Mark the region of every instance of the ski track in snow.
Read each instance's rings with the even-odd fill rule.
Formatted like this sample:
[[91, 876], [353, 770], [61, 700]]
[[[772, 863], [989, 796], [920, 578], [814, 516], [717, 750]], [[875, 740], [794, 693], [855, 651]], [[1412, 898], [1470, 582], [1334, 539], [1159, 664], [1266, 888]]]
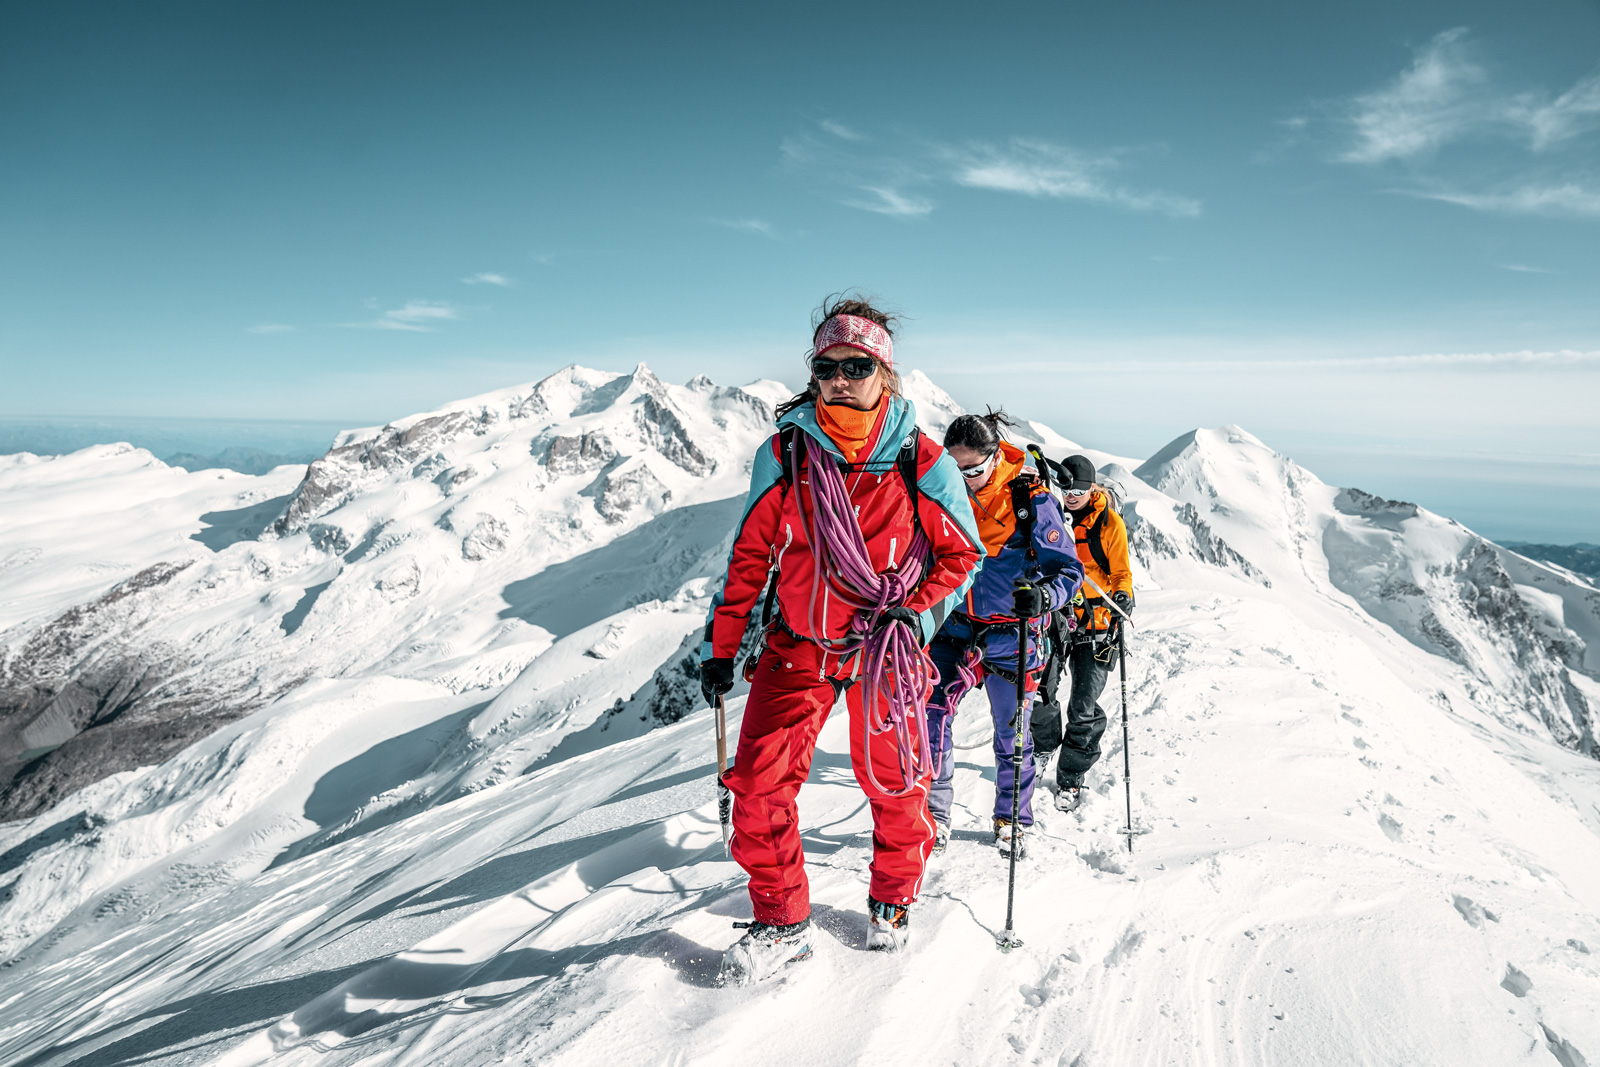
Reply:
[[[12, 1067], [136, 1064], [303, 1065], [380, 1064], [1043, 1064], [1059, 1067], [1190, 1064], [1580, 1064], [1600, 1056], [1600, 765], [1463, 700], [1459, 671], [1370, 619], [1328, 584], [1320, 544], [1291, 530], [1225, 529], [1230, 543], [1267, 568], [1274, 586], [1185, 564], [1162, 571], [1163, 588], [1143, 592], [1127, 666], [1136, 851], [1126, 849], [1117, 674], [1101, 699], [1111, 719], [1084, 805], [1065, 815], [1036, 793], [1037, 828], [1018, 873], [1018, 950], [999, 953], [1007, 868], [990, 842], [994, 763], [986, 748], [958, 752], [954, 833], [948, 852], [932, 860], [904, 955], [864, 950], [870, 817], [851, 771], [842, 705], [824, 728], [800, 806], [816, 920], [815, 957], [751, 989], [716, 988], [717, 963], [749, 909], [742, 873], [725, 857], [715, 814], [710, 713], [606, 743], [592, 712], [549, 695], [603, 670], [609, 692], [634, 693], [706, 603], [698, 585], [673, 604], [628, 609], [562, 639], [498, 694], [385, 678], [320, 682], [194, 746], [192, 758], [244, 769], [228, 794], [127, 814], [189, 843], [151, 865], [133, 854], [127, 876], [89, 898], [0, 971], [0, 1062]], [[515, 731], [535, 696], [573, 709], [516, 744], [460, 749], [462, 734]], [[981, 695], [972, 694], [957, 719], [958, 742], [980, 741], [991, 729]], [[356, 812], [308, 852], [315, 807]], [[361, 758], [380, 747], [399, 777]], [[579, 741], [543, 760], [561, 729]]]

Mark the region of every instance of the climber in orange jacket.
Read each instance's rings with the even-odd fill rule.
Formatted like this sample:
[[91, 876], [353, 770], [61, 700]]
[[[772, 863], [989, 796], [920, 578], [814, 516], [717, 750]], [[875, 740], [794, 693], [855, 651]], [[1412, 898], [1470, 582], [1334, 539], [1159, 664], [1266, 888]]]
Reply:
[[[1106, 602], [1106, 597], [1129, 618], [1135, 606], [1125, 523], [1111, 505], [1110, 493], [1096, 483], [1095, 465], [1085, 456], [1073, 455], [1060, 464], [1059, 471], [1068, 518], [1073, 523], [1077, 555], [1085, 570], [1084, 601], [1071, 609], [1077, 625], [1069, 634], [1063, 626], [1056, 630], [1063, 638], [1062, 658], [1053, 662], [1055, 678], [1048, 673], [1043, 684], [1045, 699], [1035, 705], [1032, 723], [1035, 757], [1041, 769], [1058, 746], [1056, 807], [1069, 812], [1079, 804], [1085, 775], [1101, 755], [1100, 740], [1108, 720], [1097, 702], [1104, 688], [1117, 646], [1117, 631], [1122, 619]], [[1053, 698], [1062, 662], [1071, 670], [1071, 685], [1063, 722], [1062, 710]]]

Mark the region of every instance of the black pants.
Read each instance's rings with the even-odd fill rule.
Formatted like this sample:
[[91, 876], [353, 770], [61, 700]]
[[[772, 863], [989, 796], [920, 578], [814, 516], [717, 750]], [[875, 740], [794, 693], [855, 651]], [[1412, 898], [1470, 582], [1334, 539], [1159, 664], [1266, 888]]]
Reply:
[[[1064, 723], [1061, 707], [1055, 699], [1060, 678], [1046, 676], [1041, 700], [1035, 703], [1031, 719], [1035, 756], [1044, 758], [1057, 748], [1061, 749], [1056, 774], [1058, 784], [1067, 787], [1079, 784], [1084, 773], [1097, 762], [1101, 754], [1100, 742], [1108, 720], [1097, 701], [1105, 686], [1115, 654], [1115, 645], [1096, 645], [1085, 641], [1072, 645], [1064, 659], [1071, 676]], [[1096, 659], [1097, 650], [1106, 660]], [[1062, 668], [1053, 665], [1058, 676]]]

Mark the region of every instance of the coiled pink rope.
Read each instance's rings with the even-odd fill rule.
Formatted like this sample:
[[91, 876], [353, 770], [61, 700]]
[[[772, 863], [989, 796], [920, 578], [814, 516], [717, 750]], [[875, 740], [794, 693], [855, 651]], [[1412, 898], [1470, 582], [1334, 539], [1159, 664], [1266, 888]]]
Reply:
[[[812, 520], [807, 520], [805, 506], [798, 509], [816, 563], [807, 615], [809, 633], [818, 635], [814, 611], [822, 582], [846, 607], [855, 611], [846, 649], [861, 649], [864, 698], [865, 773], [872, 786], [887, 797], [902, 797], [914, 790], [917, 779], [932, 774], [926, 721], [923, 711], [937, 681], [937, 671], [913, 627], [898, 619], [879, 626], [881, 616], [887, 608], [903, 605], [922, 578], [923, 564], [931, 554], [931, 546], [918, 523], [907, 557], [920, 565], [903, 570], [878, 573], [872, 565], [849, 493], [833, 457], [813, 436], [802, 433], [806, 447]], [[876, 779], [871, 758], [873, 736], [894, 731], [903, 787], [896, 790], [887, 789]], [[799, 449], [791, 450], [791, 484], [801, 485]]]

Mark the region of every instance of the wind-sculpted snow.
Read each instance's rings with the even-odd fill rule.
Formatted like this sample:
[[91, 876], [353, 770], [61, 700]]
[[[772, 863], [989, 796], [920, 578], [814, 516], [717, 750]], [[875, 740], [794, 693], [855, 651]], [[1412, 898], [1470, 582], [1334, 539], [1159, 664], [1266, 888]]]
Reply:
[[[1600, 762], [1590, 757], [1599, 610], [1583, 582], [1503, 550], [1426, 510], [1328, 486], [1237, 427], [1188, 433], [1143, 464], [1083, 447], [1034, 422], [1017, 433], [1057, 458], [1082, 450], [1124, 494], [1139, 593], [1128, 678], [1136, 853], [1125, 851], [1115, 677], [1103, 701], [1114, 717], [1084, 805], [1068, 816], [1044, 808], [1017, 886], [1021, 950], [1002, 956], [992, 941], [1004, 918], [1005, 869], [987, 843], [993, 767], [976, 696], [957, 718], [956, 821], [950, 851], [930, 868], [906, 956], [866, 953], [862, 935], [870, 820], [849, 766], [845, 716], [827, 723], [800, 806], [818, 929], [816, 958], [751, 991], [713, 988], [717, 960], [749, 906], [715, 827], [710, 729], [692, 653], [743, 502], [749, 459], [786, 387], [667, 386], [641, 367], [628, 376], [578, 369], [342, 437], [312, 468], [214, 482], [116, 451], [84, 457], [25, 501], [35, 520], [0, 514], [0, 588], [7, 664], [30, 728], [47, 706], [89, 715], [58, 753], [160, 712], [151, 694], [215, 691], [168, 727], [196, 731], [154, 767], [98, 752], [80, 783], [62, 776], [34, 815], [0, 827], [0, 1062], [26, 1064], [650, 1063], [943, 1062], [1267, 1064], [1593, 1062], [1600, 1047]], [[38, 516], [93, 511], [73, 486], [95, 465], [171, 495], [158, 523], [129, 510], [121, 555]], [[914, 371], [905, 386], [934, 434], [961, 408]], [[0, 476], [40, 484], [40, 463], [5, 457]], [[140, 666], [99, 672], [110, 649]], [[56, 654], [18, 667], [29, 641]], [[735, 735], [745, 687], [729, 700]]]

